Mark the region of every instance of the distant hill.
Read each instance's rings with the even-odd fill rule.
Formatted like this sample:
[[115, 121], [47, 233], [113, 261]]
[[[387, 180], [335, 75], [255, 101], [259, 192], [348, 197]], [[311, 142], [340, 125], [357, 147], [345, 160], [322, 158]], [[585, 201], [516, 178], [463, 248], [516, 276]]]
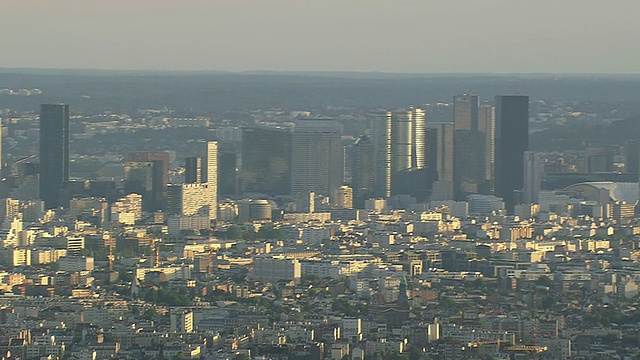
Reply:
[[362, 73], [241, 73], [72, 70], [0, 69], [0, 88], [41, 88], [44, 95], [33, 97], [0, 96], [0, 107], [35, 111], [38, 104], [45, 102], [65, 102], [71, 104], [73, 111], [98, 112], [107, 110], [126, 111], [137, 109], [167, 107], [182, 112], [207, 113], [271, 108], [321, 110], [329, 106], [351, 107], [357, 109], [394, 108], [440, 101], [449, 101], [456, 93], [473, 90], [484, 99], [490, 99], [499, 94], [526, 94], [535, 99], [593, 101], [614, 101], [639, 104], [640, 76], [564, 76], [544, 74], [519, 75], [409, 74]]
[[584, 149], [590, 146], [613, 145], [617, 144], [622, 145], [631, 140], [640, 140], [640, 116], [635, 116], [630, 118], [613, 122], [610, 124], [586, 125], [580, 125], [576, 124], [565, 126], [560, 126], [530, 134], [530, 149], [536, 151], [549, 151], [573, 149], [578, 150]]

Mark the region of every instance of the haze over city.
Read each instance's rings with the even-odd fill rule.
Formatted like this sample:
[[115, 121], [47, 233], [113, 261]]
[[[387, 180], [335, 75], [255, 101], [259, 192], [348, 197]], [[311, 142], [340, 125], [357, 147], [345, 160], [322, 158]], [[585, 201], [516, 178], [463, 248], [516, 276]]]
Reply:
[[0, 1], [0, 320], [0, 360], [640, 360], [640, 53], [638, 46], [640, 4], [634, 1], [550, 0], [394, 0], [228, 0]]
[[201, 0], [185, 1], [119, 0], [102, 2], [75, 0], [60, 1], [4, 1], [2, 5], [3, 34], [0, 38], [0, 68], [52, 68], [153, 70], [296, 71], [361, 71], [416, 73], [540, 73], [638, 73], [640, 69], [640, 53], [635, 46], [640, 27], [636, 17], [640, 7], [638, 1], [554, 0], [521, 1], [503, 0], [462, 1], [435, 0], [419, 1], [409, 0], [387, 1], [378, 0], [320, 1], [270, 0], [215, 1]]

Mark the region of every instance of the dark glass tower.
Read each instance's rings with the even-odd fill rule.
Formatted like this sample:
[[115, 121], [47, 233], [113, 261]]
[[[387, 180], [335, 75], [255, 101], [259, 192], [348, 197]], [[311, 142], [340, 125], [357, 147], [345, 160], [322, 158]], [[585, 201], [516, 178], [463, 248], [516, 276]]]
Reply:
[[240, 179], [240, 189], [242, 193], [259, 193], [273, 196], [280, 195], [290, 195], [291, 187], [291, 168], [292, 134], [291, 128], [278, 126], [256, 125], [242, 129], [242, 147]]
[[[139, 163], [136, 167], [140, 164], [142, 168], [148, 167], [145, 163], [151, 163], [152, 170], [152, 183], [150, 193], [145, 201], [143, 193], [143, 204], [147, 204], [146, 211], [153, 211], [162, 210], [165, 205], [167, 193], [167, 188], [169, 181], [169, 168], [170, 156], [168, 152], [132, 152], [130, 155], [130, 159], [132, 163]], [[125, 180], [127, 180], [127, 174], [125, 171]], [[153, 198], [148, 200], [149, 195]]]
[[67, 183], [69, 179], [69, 149], [70, 137], [69, 114], [69, 105], [63, 104], [42, 104], [40, 110], [40, 168], [39, 187], [40, 197], [45, 203], [46, 209], [56, 208], [65, 204], [62, 198], [62, 191], [63, 185]]
[[504, 199], [507, 210], [512, 213], [515, 203], [514, 191], [523, 189], [524, 181], [524, 153], [528, 148], [529, 96], [510, 95], [508, 96], [497, 96], [495, 100], [496, 110], [495, 149], [495, 193]]
[[374, 144], [368, 136], [363, 135], [354, 143], [354, 154], [352, 168], [352, 180], [354, 203], [355, 208], [363, 209], [365, 200], [374, 197], [375, 183], [375, 173], [376, 167], [374, 159]]
[[453, 103], [454, 113], [454, 196], [459, 200], [465, 200], [467, 195], [486, 192], [487, 185], [485, 184], [487, 176], [486, 171], [486, 128], [484, 118], [480, 122], [480, 109], [478, 96], [473, 94], [461, 94], [454, 97]]
[[203, 174], [203, 161], [202, 157], [197, 156], [195, 157], [187, 157], [185, 160], [185, 183], [202, 183]]

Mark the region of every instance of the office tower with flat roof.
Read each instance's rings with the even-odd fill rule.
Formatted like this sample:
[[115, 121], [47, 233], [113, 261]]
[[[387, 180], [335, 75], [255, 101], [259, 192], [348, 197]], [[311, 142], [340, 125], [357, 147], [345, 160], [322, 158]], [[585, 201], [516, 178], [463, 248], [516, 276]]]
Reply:
[[[150, 212], [164, 209], [166, 200], [167, 188], [169, 181], [169, 168], [170, 154], [167, 152], [134, 152], [130, 154], [130, 162], [147, 163], [151, 163], [152, 179], [152, 185], [147, 196], [146, 200], [143, 193], [143, 201], [146, 205], [145, 210]], [[126, 175], [125, 171], [125, 180], [127, 180]], [[146, 184], [144, 188], [148, 188]]]
[[354, 206], [359, 209], [363, 208], [365, 200], [375, 196], [375, 174], [376, 166], [374, 158], [374, 148], [372, 140], [369, 136], [364, 135], [357, 139], [354, 145], [353, 152], [352, 177], [352, 184], [354, 196]]
[[375, 183], [374, 196], [386, 198], [391, 196], [392, 155], [392, 113], [387, 111], [381, 111], [372, 114], [372, 135], [374, 151], [374, 163], [375, 165], [374, 178]]
[[391, 139], [391, 165], [392, 173], [394, 174], [411, 168], [412, 164], [414, 146], [413, 145], [414, 141], [413, 136], [413, 118], [411, 110], [397, 110], [392, 112], [391, 113], [391, 130], [392, 134]]
[[273, 196], [280, 195], [290, 195], [291, 189], [291, 148], [292, 134], [291, 127], [262, 125], [255, 125], [243, 129], [239, 186], [241, 193], [255, 193]]
[[431, 200], [452, 200], [454, 195], [454, 127], [453, 123], [442, 123], [433, 125], [435, 130], [435, 134], [430, 136], [436, 138], [436, 142], [435, 147], [431, 147], [434, 159], [430, 159], [435, 164], [436, 181], [433, 182], [431, 196]]
[[483, 192], [486, 180], [485, 169], [485, 128], [480, 126], [479, 115], [479, 99], [477, 95], [466, 93], [454, 96], [453, 103], [454, 149], [454, 194], [457, 199], [462, 200], [469, 194], [473, 194]]
[[45, 207], [49, 209], [64, 206], [64, 202], [62, 198], [62, 188], [68, 182], [69, 178], [70, 122], [69, 117], [69, 105], [65, 104], [43, 104], [40, 108], [40, 151], [39, 190], [40, 198], [45, 202]]
[[395, 193], [406, 193], [402, 187], [393, 185], [394, 179], [402, 173], [409, 170], [421, 169], [425, 168], [425, 112], [421, 109], [411, 107], [392, 111], [382, 111], [372, 114], [372, 121], [375, 169], [375, 196], [382, 197], [388, 197]]
[[396, 173], [410, 169], [422, 169], [425, 165], [425, 112], [421, 109], [411, 107], [407, 109], [399, 109], [391, 112], [391, 152], [392, 172]]
[[212, 208], [210, 196], [209, 183], [189, 183], [191, 184], [171, 185], [168, 187], [167, 206], [167, 214], [171, 215], [190, 216], [205, 216], [211, 219], [210, 211], [217, 211], [217, 208]]
[[142, 196], [143, 209], [146, 211], [156, 211], [154, 192], [155, 179], [154, 162], [148, 161], [129, 161], [124, 163], [124, 190], [126, 194], [138, 194]]
[[479, 99], [477, 95], [469, 93], [465, 93], [454, 96], [453, 103], [453, 121], [455, 130], [466, 130], [470, 131], [478, 129], [478, 117]]
[[184, 181], [188, 184], [193, 184], [202, 183], [203, 177], [203, 158], [199, 156], [195, 156], [193, 157], [189, 157], [185, 158], [185, 171], [184, 175], [185, 177]]
[[208, 202], [210, 210], [209, 215], [211, 220], [217, 219], [218, 184], [218, 143], [215, 141], [200, 141], [198, 144], [198, 156], [202, 159], [201, 163], [202, 167], [201, 174], [201, 183], [207, 185], [206, 187]]
[[341, 140], [343, 128], [340, 123], [332, 119], [308, 119], [298, 120], [293, 130], [292, 139], [291, 164], [291, 193], [294, 197], [311, 192], [322, 195], [330, 196], [333, 190], [341, 186], [344, 178], [344, 151]]
[[484, 135], [484, 165], [485, 185], [480, 189], [482, 193], [490, 194], [494, 192], [495, 154], [495, 107], [487, 105], [484, 105], [479, 108], [479, 131]]
[[513, 212], [515, 201], [514, 191], [523, 189], [524, 159], [524, 153], [528, 148], [529, 97], [520, 95], [496, 96], [495, 107], [496, 124], [495, 131], [495, 193], [504, 199], [507, 211]]
[[410, 112], [413, 121], [412, 132], [413, 141], [412, 146], [412, 163], [411, 168], [416, 169], [422, 169], [426, 167], [426, 119], [424, 110], [418, 108], [414, 109], [412, 108]]
[[344, 185], [334, 190], [331, 200], [332, 203], [335, 208], [346, 209], [353, 209], [353, 189], [348, 186]]
[[539, 154], [532, 151], [525, 151], [524, 154], [523, 194], [523, 204], [528, 205], [534, 203], [538, 203], [542, 180], [542, 165]]
[[202, 159], [202, 183], [217, 183], [217, 176], [218, 154], [218, 145], [217, 141], [199, 141], [197, 145], [198, 147], [198, 154]]
[[437, 158], [438, 180], [441, 181], [447, 181], [453, 183], [454, 177], [454, 125], [451, 123], [444, 123], [442, 124], [438, 124], [437, 129], [437, 152], [438, 160]]
[[238, 170], [240, 162], [240, 151], [234, 147], [219, 147], [218, 162], [218, 194], [231, 195], [236, 195], [238, 190]]
[[639, 174], [640, 160], [640, 140], [630, 140], [624, 147], [625, 169], [625, 173], [630, 174]]
[[298, 195], [295, 200], [296, 212], [301, 213], [314, 213], [316, 209], [316, 194], [310, 190], [309, 192], [303, 193]]

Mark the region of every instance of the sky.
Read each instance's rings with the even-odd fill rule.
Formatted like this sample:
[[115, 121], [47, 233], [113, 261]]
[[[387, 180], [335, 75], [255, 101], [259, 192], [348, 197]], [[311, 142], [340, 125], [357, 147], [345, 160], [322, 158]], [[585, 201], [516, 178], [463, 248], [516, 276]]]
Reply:
[[640, 1], [633, 0], [284, 0], [0, 0], [3, 27], [0, 31], [0, 67], [141, 70], [308, 71], [340, 71], [424, 73], [640, 73], [640, 22], [636, 19], [640, 11]]

